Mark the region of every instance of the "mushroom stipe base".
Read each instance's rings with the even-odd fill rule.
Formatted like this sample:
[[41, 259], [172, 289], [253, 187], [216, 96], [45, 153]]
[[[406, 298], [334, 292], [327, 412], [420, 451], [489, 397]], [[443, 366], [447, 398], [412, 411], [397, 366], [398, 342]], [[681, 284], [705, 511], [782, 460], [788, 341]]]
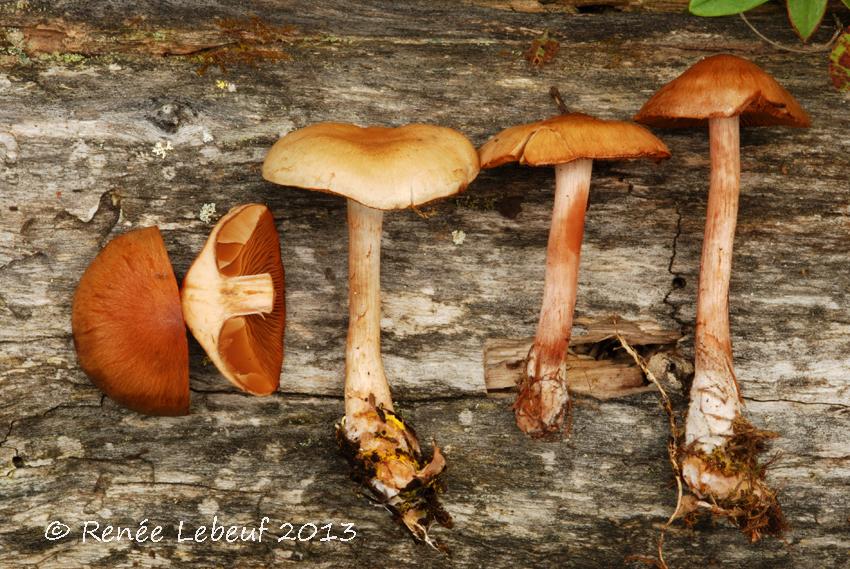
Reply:
[[567, 377], [568, 369], [565, 364], [557, 375], [538, 378], [525, 375], [518, 385], [518, 394], [512, 407], [515, 413], [527, 416], [538, 417], [543, 414], [541, 402], [544, 398], [543, 393], [564, 393], [565, 402], [552, 417], [550, 422], [541, 422], [543, 426], [538, 430], [527, 432], [528, 436], [537, 439], [553, 440], [563, 437], [569, 437], [572, 427], [572, 414], [573, 400], [569, 395], [569, 389]]
[[[430, 536], [428, 532], [434, 521], [447, 528], [453, 527], [452, 518], [439, 501], [439, 496], [446, 488], [441, 476], [446, 466], [436, 445], [431, 459], [424, 459], [414, 429], [397, 414], [378, 405], [374, 410], [373, 420], [380, 424], [375, 434], [380, 450], [364, 450], [360, 441], [351, 440], [346, 432], [345, 417], [335, 426], [336, 439], [341, 452], [352, 469], [351, 478], [367, 489], [372, 499], [386, 507], [402, 525], [406, 527], [415, 539], [424, 542], [441, 551], [446, 552], [445, 547]], [[392, 497], [382, 490], [388, 486], [386, 478], [396, 465], [412, 465], [418, 475]]]
[[789, 527], [778, 501], [777, 493], [765, 483], [766, 475], [774, 459], [761, 464], [759, 458], [767, 450], [768, 442], [779, 435], [775, 432], [758, 429], [740, 415], [733, 423], [734, 434], [722, 447], [716, 447], [710, 454], [698, 450], [694, 444], [679, 447], [680, 466], [686, 462], [697, 463], [703, 471], [735, 482], [730, 493], [723, 498], [706, 494], [684, 516], [684, 523], [690, 527], [698, 523], [702, 513], [708, 513], [713, 517], [726, 517], [745, 534], [751, 542], [755, 542], [765, 535], [781, 537]]

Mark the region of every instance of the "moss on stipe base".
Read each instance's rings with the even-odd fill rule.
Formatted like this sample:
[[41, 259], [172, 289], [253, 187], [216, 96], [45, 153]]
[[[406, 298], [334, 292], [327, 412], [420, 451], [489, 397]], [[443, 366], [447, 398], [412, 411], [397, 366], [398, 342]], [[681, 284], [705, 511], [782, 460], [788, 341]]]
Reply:
[[429, 461], [424, 459], [415, 431], [398, 414], [378, 406], [373, 408], [364, 419], [368, 421], [371, 430], [360, 435], [359, 440], [349, 438], [344, 417], [336, 426], [336, 438], [342, 453], [352, 468], [352, 478], [369, 490], [372, 498], [383, 505], [410, 531], [414, 538], [444, 552], [446, 548], [428, 535], [434, 521], [450, 529], [453, 524], [451, 517], [440, 504], [439, 495], [446, 490], [441, 476], [445, 468], [445, 461], [438, 447], [434, 445], [433, 455]]
[[[688, 525], [694, 525], [704, 511], [714, 517], [724, 517], [732, 521], [753, 543], [766, 535], [781, 537], [789, 527], [778, 501], [777, 493], [765, 483], [766, 473], [774, 459], [761, 464], [759, 458], [767, 449], [769, 441], [777, 437], [778, 433], [756, 428], [740, 415], [733, 423], [733, 434], [724, 445], [715, 448], [709, 453], [699, 450], [692, 444], [681, 448], [680, 454], [684, 468], [689, 464], [700, 472], [700, 476], [711, 476], [717, 484], [690, 488], [704, 501], [685, 515], [684, 522]], [[725, 488], [721, 495], [717, 495], [717, 486]]]

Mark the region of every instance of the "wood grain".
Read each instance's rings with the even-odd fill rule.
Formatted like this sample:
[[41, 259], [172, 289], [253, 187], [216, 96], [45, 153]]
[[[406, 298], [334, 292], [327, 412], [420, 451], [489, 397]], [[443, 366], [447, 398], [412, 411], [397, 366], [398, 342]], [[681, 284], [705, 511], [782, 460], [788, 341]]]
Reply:
[[[622, 567], [626, 555], [652, 553], [657, 530], [673, 509], [675, 497], [666, 455], [666, 421], [654, 393], [605, 401], [577, 399], [571, 438], [554, 443], [530, 441], [515, 430], [509, 400], [485, 398], [483, 347], [487, 338], [530, 337], [537, 321], [553, 187], [551, 170], [508, 167], [482, 173], [466, 194], [426, 209], [427, 219], [410, 211], [386, 215], [383, 244], [383, 349], [394, 394], [424, 442], [436, 438], [449, 459], [447, 505], [457, 528], [437, 533], [453, 552], [449, 558], [412, 543], [386, 513], [357, 495], [333, 443], [332, 424], [340, 417], [347, 289], [345, 203], [333, 197], [270, 185], [258, 175], [264, 152], [283, 132], [321, 120], [391, 125], [414, 121], [458, 127], [478, 145], [503, 127], [555, 113], [547, 90], [556, 83], [570, 108], [609, 118], [630, 117], [654, 90], [704, 55], [723, 51], [751, 57], [797, 96], [814, 120], [810, 130], [755, 129], [742, 132], [742, 195], [731, 289], [731, 320], [736, 368], [752, 422], [783, 432], [775, 447], [782, 457], [770, 474], [793, 528], [788, 545], [773, 540], [751, 545], [728, 525], [672, 529], [666, 542], [670, 566], [845, 567], [850, 559], [850, 382], [850, 308], [847, 99], [830, 88], [825, 54], [788, 54], [764, 45], [736, 18], [698, 19], [681, 12], [525, 13], [481, 3], [359, 1], [238, 2], [29, 0], [0, 6], [0, 276], [0, 489], [0, 565], [51, 567], [269, 566], [300, 563], [307, 567]], [[215, 203], [219, 214], [251, 200], [268, 204], [278, 222], [287, 272], [288, 323], [281, 392], [263, 399], [236, 394], [191, 343], [192, 415], [179, 418], [146, 418], [124, 410], [102, 397], [77, 367], [70, 332], [70, 302], [81, 273], [107, 240], [132, 228], [158, 224], [180, 279], [212, 229], [198, 217], [204, 203]], [[689, 351], [708, 176], [708, 143], [704, 130], [658, 132], [674, 153], [666, 164], [602, 163], [594, 170], [576, 306], [579, 316], [649, 320], [682, 334]], [[231, 523], [257, 523], [259, 515], [292, 522], [352, 521], [359, 537], [351, 543], [158, 544], [47, 542], [42, 535], [48, 521], [128, 523], [208, 523], [215, 514]], [[197, 73], [221, 39], [284, 55]], [[539, 69], [530, 68], [521, 53], [545, 29], [562, 43], [555, 60]], [[795, 42], [781, 13], [766, 11], [751, 20], [777, 41]], [[252, 16], [271, 26], [293, 26], [292, 37], [260, 40]], [[65, 25], [38, 46], [25, 42], [32, 28]], [[463, 230], [467, 239], [455, 246], [452, 231]], [[221, 25], [227, 19], [244, 22], [228, 32]]]

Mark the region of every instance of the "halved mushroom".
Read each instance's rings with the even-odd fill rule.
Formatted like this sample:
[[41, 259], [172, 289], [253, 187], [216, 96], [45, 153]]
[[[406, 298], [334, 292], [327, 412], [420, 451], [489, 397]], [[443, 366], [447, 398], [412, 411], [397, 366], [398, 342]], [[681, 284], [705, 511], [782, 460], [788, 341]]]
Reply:
[[155, 415], [182, 415], [189, 412], [188, 346], [177, 284], [161, 234], [156, 226], [131, 231], [114, 239], [105, 246], [89, 266], [80, 281], [74, 297], [72, 309], [72, 326], [74, 341], [80, 365], [94, 384], [113, 400], [137, 412]]
[[185, 276], [181, 293], [184, 318], [192, 333], [224, 376], [242, 390], [258, 395], [268, 395], [278, 388], [283, 358], [283, 337], [285, 320], [284, 269], [281, 262], [279, 240], [273, 217], [265, 205], [248, 204], [233, 208], [215, 226], [205, 246]]

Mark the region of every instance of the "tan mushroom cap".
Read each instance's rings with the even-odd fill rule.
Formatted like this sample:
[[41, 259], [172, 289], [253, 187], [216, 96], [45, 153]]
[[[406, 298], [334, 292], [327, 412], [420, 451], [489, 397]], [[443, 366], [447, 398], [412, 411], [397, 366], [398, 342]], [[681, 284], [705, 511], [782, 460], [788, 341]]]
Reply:
[[722, 54], [706, 58], [695, 64], [675, 79], [661, 88], [639, 111], [634, 120], [651, 126], [664, 128], [698, 126], [713, 118], [740, 116], [741, 124], [748, 126], [760, 126], [781, 125], [797, 127], [810, 127], [810, 119], [794, 97], [758, 66], [747, 60], [731, 55]]
[[474, 147], [464, 135], [450, 128], [419, 124], [412, 124], [396, 128], [376, 127], [360, 127], [355, 125], [329, 122], [316, 124], [292, 132], [278, 140], [268, 153], [263, 164], [262, 176], [273, 183], [327, 192], [347, 197], [369, 207], [383, 210], [404, 209], [456, 194], [464, 189], [477, 175], [479, 170], [478, 157]]
[[188, 346], [177, 284], [161, 234], [156, 226], [134, 230], [115, 238], [104, 247], [83, 274], [73, 299], [72, 312], [72, 326], [74, 342], [80, 365], [94, 384], [113, 400], [137, 412], [155, 415], [185, 415], [189, 409], [189, 379]]
[[649, 158], [658, 160], [670, 157], [670, 153], [665, 144], [644, 127], [628, 122], [598, 119], [581, 113], [570, 113], [531, 123], [508, 128], [495, 135], [479, 149], [481, 168], [490, 168], [511, 162], [532, 166], [557, 165], [580, 159], [616, 159]]

